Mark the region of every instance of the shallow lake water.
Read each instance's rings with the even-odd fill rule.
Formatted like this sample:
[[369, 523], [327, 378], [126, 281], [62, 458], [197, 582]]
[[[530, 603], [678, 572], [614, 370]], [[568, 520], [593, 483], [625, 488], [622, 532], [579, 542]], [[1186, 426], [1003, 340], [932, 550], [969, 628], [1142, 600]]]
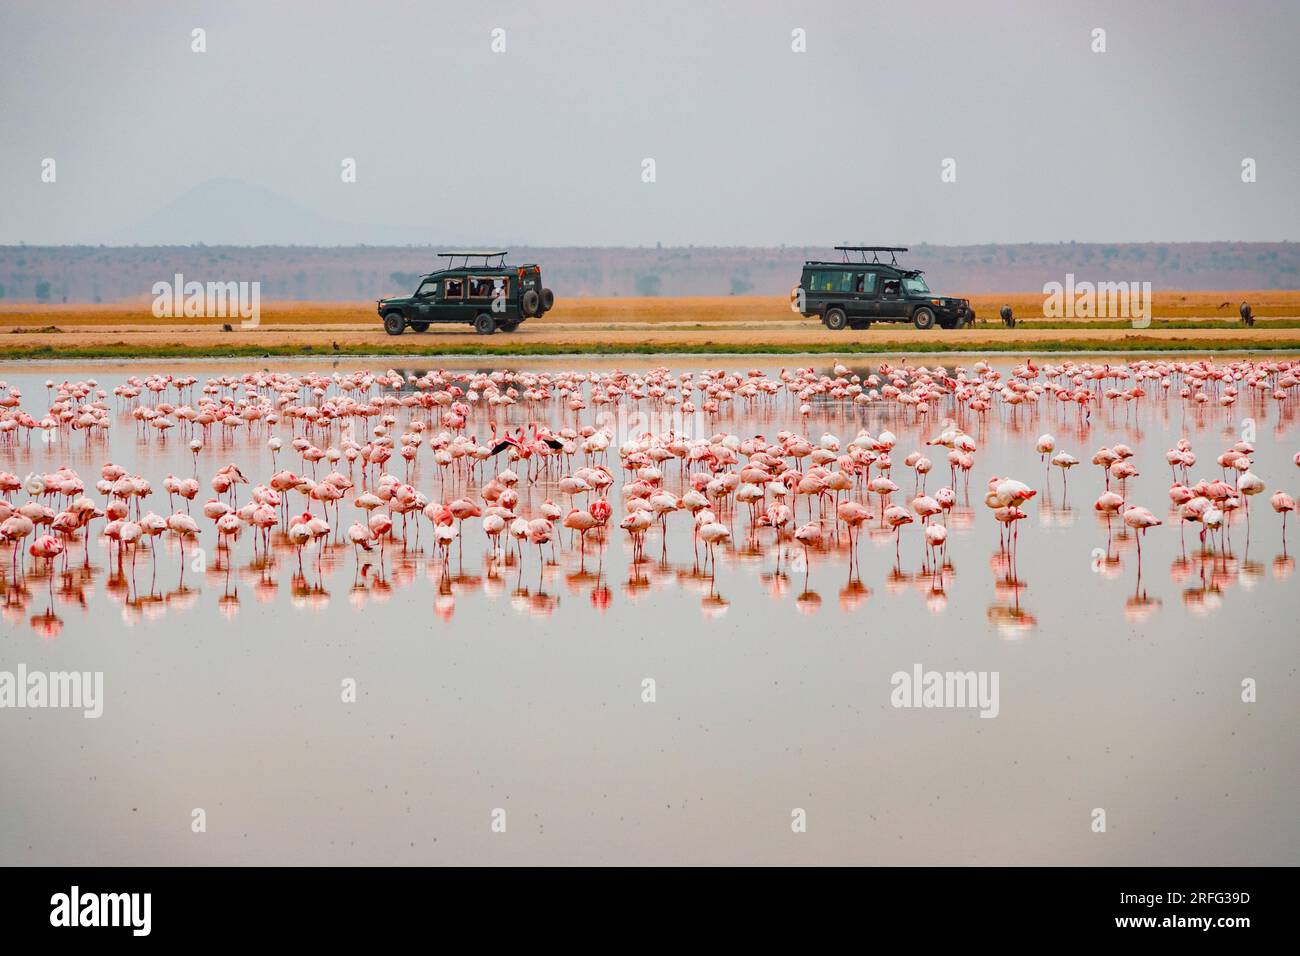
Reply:
[[[1231, 409], [1161, 394], [1096, 401], [1087, 415], [1052, 398], [978, 415], [940, 400], [927, 412], [884, 398], [862, 406], [825, 397], [725, 403], [717, 415], [666, 420], [685, 431], [775, 438], [782, 429], [847, 445], [860, 431], [893, 433], [893, 502], [907, 506], [918, 480], [903, 456], [919, 450], [934, 460], [926, 491], [953, 483], [944, 448], [926, 445], [951, 418], [978, 446], [968, 481], [958, 472], [943, 555], [928, 559], [921, 523], [882, 528], [879, 497], [855, 493], [873, 512], [854, 548], [828, 506], [824, 547], [809, 549], [752, 522], [743, 504], [718, 514], [732, 535], [710, 564], [685, 512], [649, 529], [640, 561], [625, 530], [618, 446], [643, 420], [619, 421], [609, 451], [611, 520], [583, 544], [557, 523], [553, 544], [493, 547], [473, 517], [443, 557], [418, 510], [380, 547], [358, 553], [342, 534], [360, 515], [351, 498], [368, 483], [359, 464], [318, 462], [316, 478], [335, 468], [355, 480], [325, 538], [297, 550], [278, 527], [266, 556], [248, 529], [226, 550], [202, 510], [217, 470], [235, 462], [251, 483], [236, 487], [239, 504], [277, 469], [314, 473], [289, 445], [302, 424], [214, 429], [196, 454], [184, 423], [166, 433], [136, 422], [113, 388], [155, 372], [197, 378], [184, 400], [195, 404], [209, 379], [261, 370], [259, 364], [219, 362], [0, 366], [0, 378], [38, 420], [52, 400], [46, 382], [95, 380], [111, 413], [108, 432], [15, 435], [0, 446], [0, 470], [23, 478], [68, 466], [93, 490], [107, 461], [153, 484], [142, 510], [171, 515], [164, 476], [198, 476], [197, 537], [184, 545], [169, 532], [120, 560], [99, 519], [50, 568], [1, 546], [0, 670], [103, 672], [102, 717], [87, 720], [79, 709], [0, 709], [0, 862], [11, 864], [404, 864], [473, 863], [1300, 864], [1296, 803], [1300, 706], [1294, 566], [1268, 495], [1295, 488], [1299, 397], [1242, 396]], [[1205, 543], [1170, 511], [1168, 449], [1185, 437], [1198, 457], [1189, 479], [1221, 477], [1216, 458], [1245, 435], [1266, 488]], [[546, 498], [569, 510], [557, 479], [586, 463], [581, 452], [530, 477], [536, 463], [491, 459], [472, 475], [439, 467], [426, 443], [445, 409], [394, 406], [396, 440], [411, 417], [434, 420], [411, 470], [396, 454], [382, 468], [436, 501], [471, 495], [500, 468], [518, 472], [516, 512], [532, 517]], [[916, 668], [997, 674], [997, 717], [970, 707], [894, 707], [892, 675]], [[1164, 519], [1139, 542], [1117, 517], [1109, 523], [1092, 508], [1106, 481], [1092, 454], [1119, 442], [1134, 449], [1125, 498]], [[487, 443], [490, 427], [590, 424], [600, 412], [587, 389], [587, 407], [573, 412], [561, 400], [472, 408], [462, 431]], [[1032, 485], [1011, 561], [983, 495], [993, 475]], [[290, 375], [386, 369], [375, 362], [272, 364]], [[1042, 432], [1080, 460], [1067, 480], [1034, 447]], [[724, 368], [746, 375], [745, 359], [671, 360], [674, 372]], [[529, 371], [610, 370], [612, 362], [530, 361]], [[661, 464], [665, 489], [682, 494], [687, 472], [674, 459]], [[794, 504], [800, 525], [820, 506], [807, 497]], [[950, 373], [971, 357], [924, 359]], [[877, 361], [850, 363], [852, 375], [878, 372]], [[617, 362], [640, 374], [663, 362]], [[1016, 362], [988, 360], [1006, 378]], [[273, 463], [268, 436], [284, 439]]]

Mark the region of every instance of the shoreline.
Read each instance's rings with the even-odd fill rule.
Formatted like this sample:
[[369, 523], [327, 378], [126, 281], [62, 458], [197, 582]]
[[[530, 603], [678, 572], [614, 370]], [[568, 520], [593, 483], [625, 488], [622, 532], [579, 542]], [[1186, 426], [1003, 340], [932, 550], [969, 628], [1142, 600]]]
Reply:
[[388, 356], [411, 359], [472, 358], [517, 361], [556, 357], [709, 356], [798, 356], [1094, 354], [1300, 353], [1300, 293], [1275, 293], [1257, 309], [1253, 328], [1228, 319], [1223, 313], [1243, 292], [1216, 292], [1158, 300], [1151, 324], [1137, 329], [1128, 321], [1111, 319], [1049, 320], [1016, 302], [1017, 326], [1009, 329], [987, 314], [973, 328], [921, 331], [902, 323], [877, 323], [866, 329], [831, 333], [817, 321], [792, 314], [787, 300], [764, 297], [664, 298], [577, 300], [558, 304], [553, 313], [529, 320], [515, 332], [481, 336], [459, 324], [391, 337], [354, 302], [264, 302], [257, 327], [244, 328], [238, 321], [203, 317], [157, 320], [139, 306], [56, 306], [41, 310], [0, 306], [0, 362], [215, 359], [242, 360], [349, 358]]
[[196, 364], [264, 358], [287, 362], [316, 362], [348, 360], [450, 359], [503, 358], [558, 360], [596, 357], [605, 361], [659, 358], [695, 361], [732, 358], [773, 359], [825, 359], [841, 356], [848, 358], [867, 356], [905, 360], [913, 356], [958, 358], [963, 357], [1012, 358], [1048, 355], [1074, 358], [1099, 356], [1112, 357], [1197, 357], [1274, 356], [1290, 351], [1300, 359], [1300, 342], [1275, 346], [1223, 347], [1194, 344], [1175, 348], [1081, 346], [1056, 348], [1029, 347], [1013, 349], [954, 348], [914, 349], [882, 345], [878, 348], [770, 351], [757, 347], [754, 351], [651, 349], [636, 351], [552, 351], [542, 352], [496, 351], [317, 352], [309, 351], [259, 352], [251, 354], [210, 351], [193, 354], [169, 354], [158, 352], [59, 355], [43, 353], [12, 355], [0, 350], [0, 369], [37, 365], [65, 366], [97, 362], [143, 364], [164, 359], [174, 362]]

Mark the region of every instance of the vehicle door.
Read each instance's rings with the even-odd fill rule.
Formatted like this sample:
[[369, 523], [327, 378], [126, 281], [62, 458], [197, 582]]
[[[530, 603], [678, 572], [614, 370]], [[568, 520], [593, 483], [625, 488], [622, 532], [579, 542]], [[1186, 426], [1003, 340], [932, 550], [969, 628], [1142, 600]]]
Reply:
[[842, 274], [834, 268], [818, 268], [808, 272], [805, 286], [806, 312], [810, 314], [824, 315], [830, 304], [839, 302], [843, 297], [840, 291]]
[[471, 311], [465, 300], [466, 280], [464, 276], [447, 276], [442, 279], [442, 288], [440, 306], [435, 312], [439, 321], [465, 321], [472, 318]]
[[876, 272], [868, 270], [859, 270], [851, 274], [851, 286], [852, 290], [849, 308], [850, 317], [857, 319], [871, 319], [878, 316], [879, 301]]
[[439, 290], [439, 281], [431, 278], [425, 280], [417, 290], [413, 298], [411, 321], [431, 322], [436, 320], [437, 297]]
[[878, 315], [883, 319], [900, 319], [906, 316], [906, 300], [900, 275], [882, 274], [879, 278], [880, 287]]
[[468, 306], [468, 311], [471, 318], [482, 312], [487, 312], [497, 316], [492, 312], [493, 284], [495, 276], [471, 275], [466, 276], [466, 302]]

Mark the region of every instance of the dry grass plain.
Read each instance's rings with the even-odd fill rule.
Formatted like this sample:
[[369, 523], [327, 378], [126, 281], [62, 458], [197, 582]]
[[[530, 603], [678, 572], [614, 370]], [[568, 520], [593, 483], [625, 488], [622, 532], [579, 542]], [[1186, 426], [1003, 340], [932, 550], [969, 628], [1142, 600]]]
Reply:
[[[1044, 320], [1041, 295], [1036, 293], [972, 296], [980, 323], [971, 329], [918, 331], [907, 325], [878, 325], [866, 330], [831, 333], [817, 322], [792, 313], [784, 297], [605, 298], [562, 300], [545, 318], [529, 320], [515, 333], [478, 337], [466, 325], [437, 326], [423, 334], [385, 335], [371, 302], [269, 302], [262, 304], [260, 325], [250, 330], [221, 318], [154, 319], [149, 300], [113, 305], [0, 305], [0, 358], [79, 358], [149, 356], [340, 354], [534, 354], [646, 352], [734, 352], [1025, 351], [1175, 349], [1193, 351], [1257, 348], [1300, 352], [1300, 291], [1239, 291], [1155, 293], [1152, 327], [1137, 330], [1124, 320]], [[1249, 300], [1259, 321], [1249, 329], [1238, 321], [1237, 305]], [[995, 316], [1003, 303], [1013, 306], [1019, 325], [1005, 330]]]

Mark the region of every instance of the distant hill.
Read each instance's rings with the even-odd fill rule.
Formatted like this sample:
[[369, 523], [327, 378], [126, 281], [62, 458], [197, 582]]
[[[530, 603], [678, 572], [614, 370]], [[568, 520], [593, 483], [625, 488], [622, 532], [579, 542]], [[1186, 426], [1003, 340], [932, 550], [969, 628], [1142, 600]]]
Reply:
[[425, 243], [430, 237], [427, 230], [396, 226], [362, 226], [321, 216], [264, 187], [232, 179], [212, 179], [191, 189], [146, 218], [125, 228], [119, 235], [107, 237], [114, 242], [163, 246], [204, 242], [210, 245], [290, 245], [296, 237], [311, 236], [315, 244], [326, 246], [352, 245], [357, 241], [359, 229], [363, 229], [366, 235], [394, 245]]
[[[192, 246], [0, 246], [0, 302], [110, 302], [149, 298], [152, 284], [182, 272], [187, 281], [260, 281], [263, 300], [366, 300], [412, 288], [419, 274], [438, 267], [435, 246]], [[961, 246], [916, 245], [901, 261], [926, 271], [932, 288], [954, 294], [1042, 291], [1043, 285], [1073, 272], [1077, 281], [1150, 281], [1154, 290], [1300, 289], [1300, 243], [1217, 243], [1117, 244], [1074, 243]], [[546, 284], [563, 296], [783, 295], [797, 282], [804, 259], [840, 259], [831, 248], [799, 247], [759, 248], [742, 247], [586, 248], [512, 248], [509, 262], [540, 262]], [[322, 241], [328, 241], [330, 224], [321, 221]]]

